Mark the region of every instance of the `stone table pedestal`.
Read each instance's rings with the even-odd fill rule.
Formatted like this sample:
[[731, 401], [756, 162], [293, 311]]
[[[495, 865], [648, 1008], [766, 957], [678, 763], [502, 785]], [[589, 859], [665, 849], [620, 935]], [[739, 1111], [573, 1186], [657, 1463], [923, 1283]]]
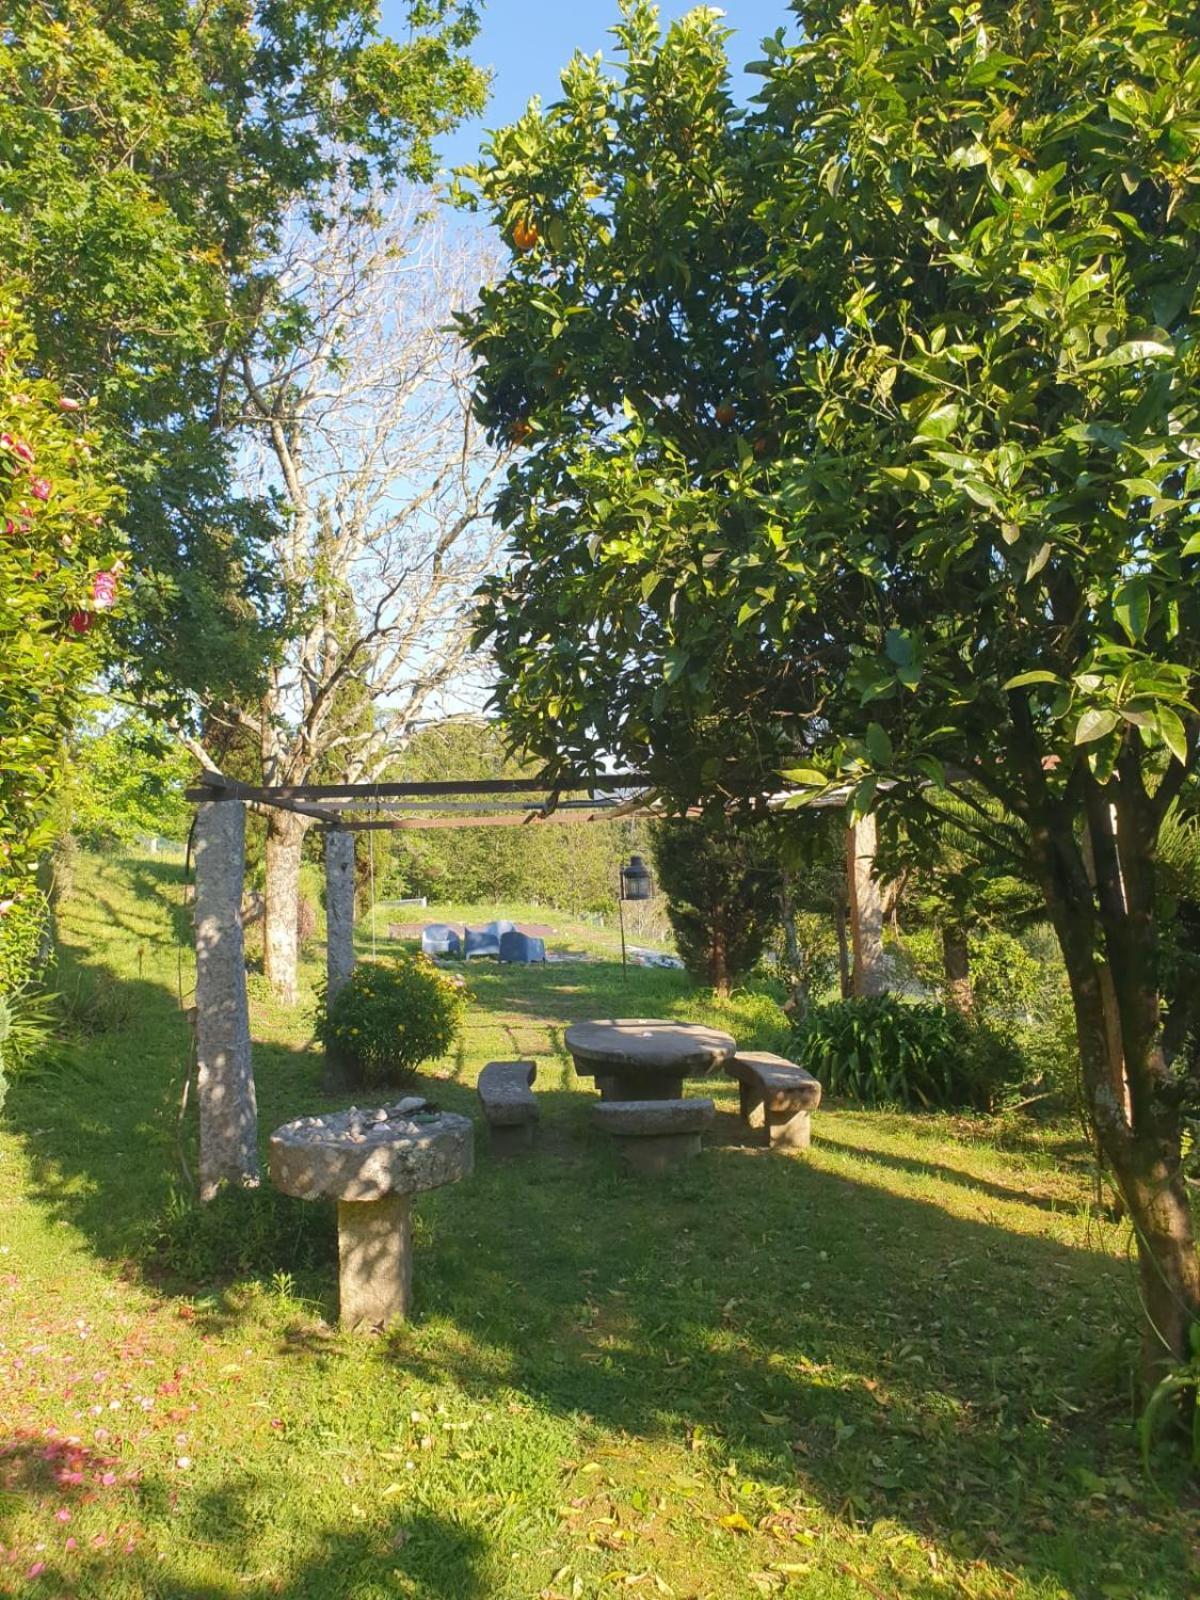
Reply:
[[270, 1138], [270, 1177], [281, 1191], [305, 1199], [331, 1198], [338, 1202], [340, 1319], [344, 1329], [372, 1332], [410, 1314], [412, 1280], [411, 1195], [466, 1177], [473, 1168], [473, 1126], [468, 1118], [440, 1111], [419, 1097], [409, 1097], [390, 1106], [301, 1118], [276, 1130]]

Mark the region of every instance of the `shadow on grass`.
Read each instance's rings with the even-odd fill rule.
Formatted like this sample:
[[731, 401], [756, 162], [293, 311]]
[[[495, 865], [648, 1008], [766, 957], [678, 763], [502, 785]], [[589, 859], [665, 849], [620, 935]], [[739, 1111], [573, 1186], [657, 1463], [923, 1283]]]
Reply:
[[[295, 1552], [263, 1569], [254, 1547], [264, 1506], [279, 1487], [247, 1473], [178, 1507], [175, 1486], [149, 1475], [103, 1487], [101, 1471], [115, 1464], [67, 1441], [18, 1433], [0, 1441], [0, 1592], [36, 1596], [161, 1598], [165, 1600], [264, 1600], [285, 1595], [297, 1600], [351, 1600], [365, 1593], [390, 1592], [402, 1583], [404, 1593], [426, 1600], [484, 1600], [489, 1591], [485, 1576], [486, 1546], [483, 1534], [465, 1524], [410, 1508], [389, 1530], [307, 1526]], [[54, 1507], [62, 1520], [56, 1549], [42, 1539], [23, 1548], [18, 1524], [21, 1511], [33, 1502]], [[79, 1516], [108, 1499], [116, 1533], [73, 1536]], [[243, 1569], [235, 1583], [202, 1576], [204, 1546], [220, 1546], [224, 1566]], [[165, 1551], [145, 1535], [141, 1520], [146, 1515], [172, 1527], [171, 1543]]]
[[[965, 1555], [1081, 1595], [1098, 1592], [1107, 1556], [1118, 1549], [1129, 1579], [1165, 1560], [1182, 1576], [1187, 1554], [1130, 1517], [1132, 1500], [1084, 1492], [1109, 1465], [1129, 1469], [1129, 1442], [1110, 1432], [1089, 1361], [1110, 1335], [1116, 1284], [1113, 1264], [1085, 1249], [955, 1214], [949, 1203], [901, 1192], [912, 1173], [1036, 1208], [1031, 1196], [972, 1178], [946, 1165], [868, 1150], [858, 1178], [822, 1169], [819, 1139], [810, 1161], [749, 1147], [739, 1122], [725, 1114], [704, 1157], [660, 1179], [629, 1177], [588, 1129], [589, 1096], [574, 1085], [560, 1033], [575, 1016], [624, 1009], [551, 974], [492, 974], [476, 990], [502, 1011], [505, 982], [539, 1003], [549, 1048], [538, 1052], [541, 1148], [526, 1160], [497, 1163], [481, 1140], [473, 1179], [419, 1198], [416, 1209], [416, 1321], [390, 1334], [381, 1355], [405, 1373], [488, 1399], [507, 1390], [595, 1435], [676, 1442], [705, 1470], [752, 1482], [761, 1509], [813, 1499], [855, 1521], [890, 1518]], [[108, 973], [131, 991], [135, 1024], [128, 1037], [91, 1046], [69, 1080], [17, 1087], [12, 1115], [28, 1132], [38, 1199], [109, 1257], [126, 1259], [163, 1205], [174, 1161], [175, 1071], [187, 1034], [168, 989]], [[322, 1105], [320, 1056], [271, 1042], [255, 1048], [261, 1128]], [[444, 1575], [423, 1577], [428, 1595], [477, 1594], [478, 1536], [460, 1529]], [[424, 1076], [415, 1087], [452, 1111], [477, 1112], [465, 1054], [442, 1077]], [[337, 1533], [313, 1560], [311, 1583], [365, 1556], [363, 1542]], [[235, 1327], [245, 1308], [236, 1293], [208, 1296], [205, 1332]], [[298, 1326], [281, 1336], [279, 1357], [306, 1361], [328, 1336]], [[633, 1009], [644, 1014], [671, 989], [659, 974]], [[332, 1270], [315, 1291], [331, 1316]], [[220, 1588], [161, 1588], [145, 1592], [224, 1594]], [[281, 1264], [263, 1261], [263, 1280]]]
[[1001, 1201], [1067, 1215], [1076, 1215], [1081, 1208], [1079, 1203], [1008, 1187], [947, 1164], [875, 1149], [864, 1150], [848, 1142], [840, 1141], [824, 1133], [820, 1139], [823, 1147], [898, 1171], [948, 1182]]

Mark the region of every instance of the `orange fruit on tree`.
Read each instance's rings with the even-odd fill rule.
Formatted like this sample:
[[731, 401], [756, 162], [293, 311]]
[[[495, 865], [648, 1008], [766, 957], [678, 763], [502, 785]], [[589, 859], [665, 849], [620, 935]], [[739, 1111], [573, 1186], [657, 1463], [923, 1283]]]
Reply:
[[532, 220], [523, 218], [518, 220], [513, 229], [513, 242], [518, 251], [525, 253], [533, 250], [539, 241], [540, 235], [536, 224]]
[[732, 401], [725, 400], [718, 405], [715, 413], [717, 422], [723, 427], [728, 427], [734, 422], [736, 415], [736, 409]]

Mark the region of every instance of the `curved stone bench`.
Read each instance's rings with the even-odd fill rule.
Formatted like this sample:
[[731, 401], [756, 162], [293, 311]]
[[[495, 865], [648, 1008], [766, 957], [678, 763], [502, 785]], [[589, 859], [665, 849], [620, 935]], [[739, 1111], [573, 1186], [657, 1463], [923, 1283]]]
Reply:
[[780, 1056], [767, 1052], [739, 1052], [729, 1064], [729, 1071], [740, 1083], [740, 1114], [747, 1127], [765, 1132], [768, 1147], [807, 1149], [811, 1139], [811, 1113], [819, 1106], [822, 1090], [821, 1083], [804, 1069]]
[[531, 1087], [536, 1077], [536, 1065], [533, 1061], [489, 1062], [481, 1071], [477, 1086], [477, 1091], [489, 1129], [491, 1148], [499, 1156], [513, 1155], [529, 1149], [533, 1146], [540, 1111]]
[[275, 1130], [269, 1141], [270, 1180], [282, 1191], [302, 1199], [333, 1198], [338, 1204], [340, 1317], [344, 1328], [370, 1331], [408, 1314], [411, 1302], [411, 1195], [454, 1182], [471, 1173], [473, 1166], [473, 1125], [469, 1118], [438, 1110], [420, 1097], [409, 1097], [389, 1106], [300, 1118]]
[[714, 1122], [715, 1110], [712, 1100], [690, 1098], [647, 1101], [604, 1100], [592, 1104], [591, 1116], [597, 1128], [611, 1136], [624, 1157], [637, 1171], [660, 1172], [682, 1160], [701, 1153], [703, 1132]]

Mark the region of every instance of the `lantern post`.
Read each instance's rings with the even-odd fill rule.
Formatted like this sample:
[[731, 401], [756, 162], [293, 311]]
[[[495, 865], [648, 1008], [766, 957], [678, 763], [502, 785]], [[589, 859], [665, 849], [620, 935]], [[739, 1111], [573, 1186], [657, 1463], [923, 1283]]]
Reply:
[[623, 912], [625, 901], [644, 901], [653, 897], [653, 879], [641, 855], [631, 855], [629, 863], [620, 870], [619, 910], [623, 979], [627, 980], [627, 954]]

